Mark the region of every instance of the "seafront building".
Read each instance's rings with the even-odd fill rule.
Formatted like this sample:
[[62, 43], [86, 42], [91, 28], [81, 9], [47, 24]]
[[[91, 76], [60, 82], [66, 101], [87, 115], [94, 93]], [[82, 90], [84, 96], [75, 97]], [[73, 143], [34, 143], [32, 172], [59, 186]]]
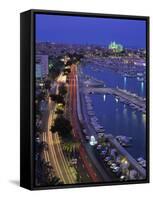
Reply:
[[47, 76], [48, 74], [48, 55], [36, 55], [36, 78], [42, 78]]

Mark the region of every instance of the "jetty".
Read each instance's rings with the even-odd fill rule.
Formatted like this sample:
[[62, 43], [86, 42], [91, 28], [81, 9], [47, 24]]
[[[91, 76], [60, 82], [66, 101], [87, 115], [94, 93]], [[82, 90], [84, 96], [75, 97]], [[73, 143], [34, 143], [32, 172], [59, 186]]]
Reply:
[[113, 95], [121, 102], [127, 104], [132, 107], [132, 108], [142, 112], [145, 113], [146, 113], [146, 102], [143, 98], [129, 92], [128, 92], [125, 90], [118, 88], [99, 87], [89, 87], [85, 89], [85, 92], [88, 94], [108, 94]]

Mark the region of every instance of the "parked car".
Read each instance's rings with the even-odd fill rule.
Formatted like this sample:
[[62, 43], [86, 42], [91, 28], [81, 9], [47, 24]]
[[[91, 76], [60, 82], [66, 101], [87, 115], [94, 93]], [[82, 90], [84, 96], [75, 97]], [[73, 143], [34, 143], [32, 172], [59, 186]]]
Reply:
[[116, 163], [112, 163], [110, 167], [112, 169], [113, 169], [118, 166], [117, 165]]
[[110, 166], [114, 163], [112, 162], [114, 161], [110, 160], [106, 163]]
[[120, 167], [118, 166], [116, 167], [112, 170], [115, 174], [116, 173], [120, 170]]
[[39, 137], [37, 137], [36, 140], [37, 143], [40, 143], [41, 142]]

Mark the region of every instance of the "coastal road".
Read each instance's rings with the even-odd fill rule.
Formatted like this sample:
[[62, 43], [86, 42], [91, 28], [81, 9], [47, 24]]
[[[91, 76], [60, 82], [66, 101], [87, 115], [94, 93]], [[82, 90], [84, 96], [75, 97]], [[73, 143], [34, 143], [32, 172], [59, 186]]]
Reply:
[[69, 76], [70, 94], [70, 99], [71, 117], [71, 121], [73, 129], [73, 134], [74, 138], [76, 141], [80, 141], [80, 146], [79, 151], [81, 160], [84, 166], [86, 171], [93, 182], [101, 182], [102, 180], [98, 173], [97, 175], [97, 170], [96, 170], [86, 152], [86, 150], [84, 147], [83, 142], [80, 135], [81, 134], [81, 130], [79, 122], [77, 115], [77, 90], [76, 85], [77, 87], [76, 78], [76, 67], [77, 66], [73, 65], [71, 67], [71, 72]]
[[53, 167], [53, 168], [55, 171], [55, 175], [60, 178], [61, 181], [65, 184], [69, 184], [76, 183], [76, 175], [74, 170], [70, 165], [69, 161], [68, 160], [65, 156], [63, 152], [61, 143], [59, 137], [57, 133], [51, 133], [50, 128], [53, 122], [54, 114], [54, 107], [53, 103], [49, 97], [48, 107], [47, 111], [43, 113], [43, 122], [44, 126], [43, 127], [42, 140], [46, 142], [48, 145], [48, 150], [46, 151], [44, 151], [44, 159], [48, 162], [50, 162]]

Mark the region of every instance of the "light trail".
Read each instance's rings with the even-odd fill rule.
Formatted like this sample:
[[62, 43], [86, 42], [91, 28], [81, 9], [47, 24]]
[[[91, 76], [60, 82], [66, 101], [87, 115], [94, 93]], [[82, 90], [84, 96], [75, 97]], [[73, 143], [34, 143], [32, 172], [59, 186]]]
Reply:
[[57, 133], [55, 133], [53, 137], [55, 142], [57, 146], [57, 149], [59, 157], [62, 162], [62, 165], [66, 174], [68, 181], [68, 183], [74, 183], [75, 181], [72, 177], [70, 173], [70, 170], [68, 166], [68, 163], [67, 163], [63, 154], [63, 152], [59, 142], [59, 138]]
[[[80, 138], [79, 134], [78, 133], [80, 130], [78, 123], [77, 112], [76, 107], [77, 109], [77, 101], [76, 84], [76, 75], [75, 77], [76, 70], [75, 66], [72, 65], [71, 70], [72, 70], [70, 76], [70, 91], [71, 95], [70, 96], [70, 100], [72, 107], [72, 114], [71, 118], [73, 129], [73, 134], [75, 139], [79, 140]], [[93, 169], [91, 164], [88, 163], [90, 163], [86, 155], [87, 155], [84, 148], [82, 144], [81, 144], [79, 149], [80, 157], [90, 177], [94, 182], [98, 182], [99, 180], [94, 170]]]
[[50, 128], [52, 124], [53, 120], [53, 110], [52, 108], [51, 110], [51, 101], [49, 97], [49, 105], [48, 107], [49, 111], [50, 111], [48, 119], [47, 132], [43, 132], [42, 136], [42, 140], [48, 143], [48, 151], [44, 150], [44, 157], [47, 162], [50, 162], [55, 170], [56, 173], [55, 173], [57, 177], [59, 177], [64, 184], [71, 184], [76, 182], [76, 177], [71, 171], [69, 166], [69, 162], [65, 157], [60, 143], [58, 134], [56, 132], [55, 134], [50, 132]]
[[58, 174], [58, 176], [66, 185], [66, 180], [62, 173], [62, 171], [59, 164], [55, 150], [53, 140], [52, 133], [50, 133], [50, 129], [52, 120], [51, 113], [48, 120], [48, 128], [47, 139], [50, 152], [49, 150], [50, 160], [51, 158], [52, 162], [54, 162], [54, 167]]

